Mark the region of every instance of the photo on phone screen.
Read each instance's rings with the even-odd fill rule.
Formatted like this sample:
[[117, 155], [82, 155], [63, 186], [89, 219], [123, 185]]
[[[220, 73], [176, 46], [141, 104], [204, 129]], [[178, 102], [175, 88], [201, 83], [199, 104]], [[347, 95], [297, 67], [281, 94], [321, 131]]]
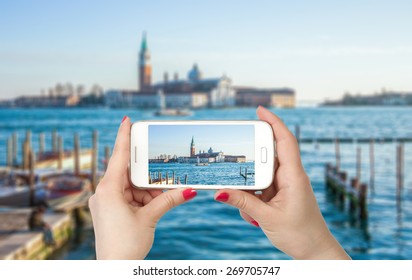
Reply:
[[148, 158], [149, 184], [164, 184], [167, 179], [169, 184], [206, 185], [242, 185], [255, 186], [255, 180], [255, 142], [254, 125], [149, 125], [148, 132], [148, 141], [149, 151]]

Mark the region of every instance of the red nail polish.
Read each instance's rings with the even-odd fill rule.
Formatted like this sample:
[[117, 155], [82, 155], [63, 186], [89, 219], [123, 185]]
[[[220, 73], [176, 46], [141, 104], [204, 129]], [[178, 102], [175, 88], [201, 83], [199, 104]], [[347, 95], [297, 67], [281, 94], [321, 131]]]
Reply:
[[122, 124], [127, 118], [127, 116], [124, 116], [121, 122]]
[[217, 201], [224, 202], [228, 201], [229, 197], [229, 194], [225, 192], [221, 193], [216, 197], [216, 199]]
[[189, 200], [193, 198], [197, 195], [197, 192], [195, 190], [191, 189], [187, 189], [182, 192], [182, 193], [185, 200]]
[[252, 219], [251, 224], [257, 227], [260, 227], [258, 223], [258, 221], [257, 223], [254, 219], [253, 221]]

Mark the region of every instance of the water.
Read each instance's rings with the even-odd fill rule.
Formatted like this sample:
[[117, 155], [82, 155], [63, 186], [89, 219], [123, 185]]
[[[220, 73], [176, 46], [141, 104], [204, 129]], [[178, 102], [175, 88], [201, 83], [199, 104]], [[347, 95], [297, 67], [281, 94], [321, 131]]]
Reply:
[[[412, 173], [407, 171], [412, 169], [412, 144], [405, 144], [405, 184], [402, 201], [398, 204], [396, 199], [395, 158], [396, 145], [390, 144], [375, 144], [376, 177], [374, 189], [368, 192], [369, 218], [365, 225], [353, 221], [348, 213], [339, 209], [325, 192], [324, 181], [324, 163], [334, 161], [334, 146], [330, 144], [301, 144], [301, 152], [305, 168], [309, 175], [321, 210], [331, 231], [343, 246], [354, 259], [412, 259]], [[156, 232], [156, 240], [148, 258], [153, 259], [288, 259], [286, 255], [274, 248], [259, 229], [246, 223], [240, 218], [237, 210], [213, 200], [214, 191], [199, 191], [199, 195], [192, 201], [171, 211], [161, 219]], [[50, 133], [55, 127], [63, 137], [65, 147], [72, 147], [73, 132], [80, 132], [82, 147], [91, 147], [91, 131], [96, 128], [99, 132], [99, 151], [102, 159], [105, 145], [114, 145], [117, 129], [123, 115], [129, 115], [132, 120], [153, 119], [153, 111], [94, 109], [56, 110], [8, 110], [0, 109], [0, 165], [4, 165], [6, 156], [5, 151], [7, 137], [14, 131], [18, 131], [20, 144], [24, 137], [25, 129], [31, 129], [33, 133], [33, 144], [36, 149], [38, 144], [37, 132], [46, 132], [46, 145], [50, 147]], [[301, 137], [412, 137], [412, 108], [301, 108], [293, 110], [274, 110], [293, 131], [296, 124], [301, 125]], [[94, 259], [93, 236], [90, 227], [78, 239], [59, 252], [55, 257], [63, 259]], [[186, 119], [256, 119], [255, 109], [230, 109], [228, 110], [199, 110]], [[355, 164], [356, 144], [341, 144], [342, 163], [342, 168], [348, 171], [350, 176], [355, 176]], [[368, 146], [362, 144], [362, 181], [369, 182], [368, 152]]]
[[182, 184], [186, 174], [188, 176], [188, 180], [187, 184], [191, 185], [254, 185], [255, 183], [254, 176], [249, 175], [245, 184], [245, 179], [239, 175], [241, 167], [242, 171], [244, 175], [246, 168], [248, 173], [250, 172], [254, 172], [254, 162], [247, 162], [243, 163], [211, 163], [207, 166], [196, 166], [195, 164], [163, 163], [149, 164], [149, 172], [155, 172], [153, 173], [162, 172], [163, 174], [163, 178], [165, 178], [165, 173], [168, 172], [170, 177], [174, 171], [176, 178], [179, 177]]

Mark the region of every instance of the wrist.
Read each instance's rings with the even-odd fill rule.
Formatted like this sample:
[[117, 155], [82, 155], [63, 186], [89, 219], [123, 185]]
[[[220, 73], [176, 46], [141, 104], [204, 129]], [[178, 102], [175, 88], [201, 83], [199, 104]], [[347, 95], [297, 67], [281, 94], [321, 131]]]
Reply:
[[324, 231], [313, 238], [309, 241], [309, 245], [307, 249], [301, 252], [302, 254], [296, 257], [296, 259], [317, 260], [350, 260], [350, 257], [331, 233], [327, 227]]

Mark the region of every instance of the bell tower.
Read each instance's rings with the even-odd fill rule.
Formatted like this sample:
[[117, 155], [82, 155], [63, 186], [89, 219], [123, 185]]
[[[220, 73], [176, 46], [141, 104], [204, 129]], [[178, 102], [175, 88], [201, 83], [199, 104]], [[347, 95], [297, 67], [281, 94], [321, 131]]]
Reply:
[[151, 86], [151, 82], [152, 70], [150, 60], [150, 54], [148, 48], [146, 34], [146, 32], [144, 32], [141, 44], [141, 48], [139, 54], [139, 72], [138, 85], [140, 89], [140, 91], [146, 91], [150, 90]]
[[190, 157], [194, 157], [195, 155], [195, 147], [194, 138], [192, 135], [192, 138], [190, 150]]

